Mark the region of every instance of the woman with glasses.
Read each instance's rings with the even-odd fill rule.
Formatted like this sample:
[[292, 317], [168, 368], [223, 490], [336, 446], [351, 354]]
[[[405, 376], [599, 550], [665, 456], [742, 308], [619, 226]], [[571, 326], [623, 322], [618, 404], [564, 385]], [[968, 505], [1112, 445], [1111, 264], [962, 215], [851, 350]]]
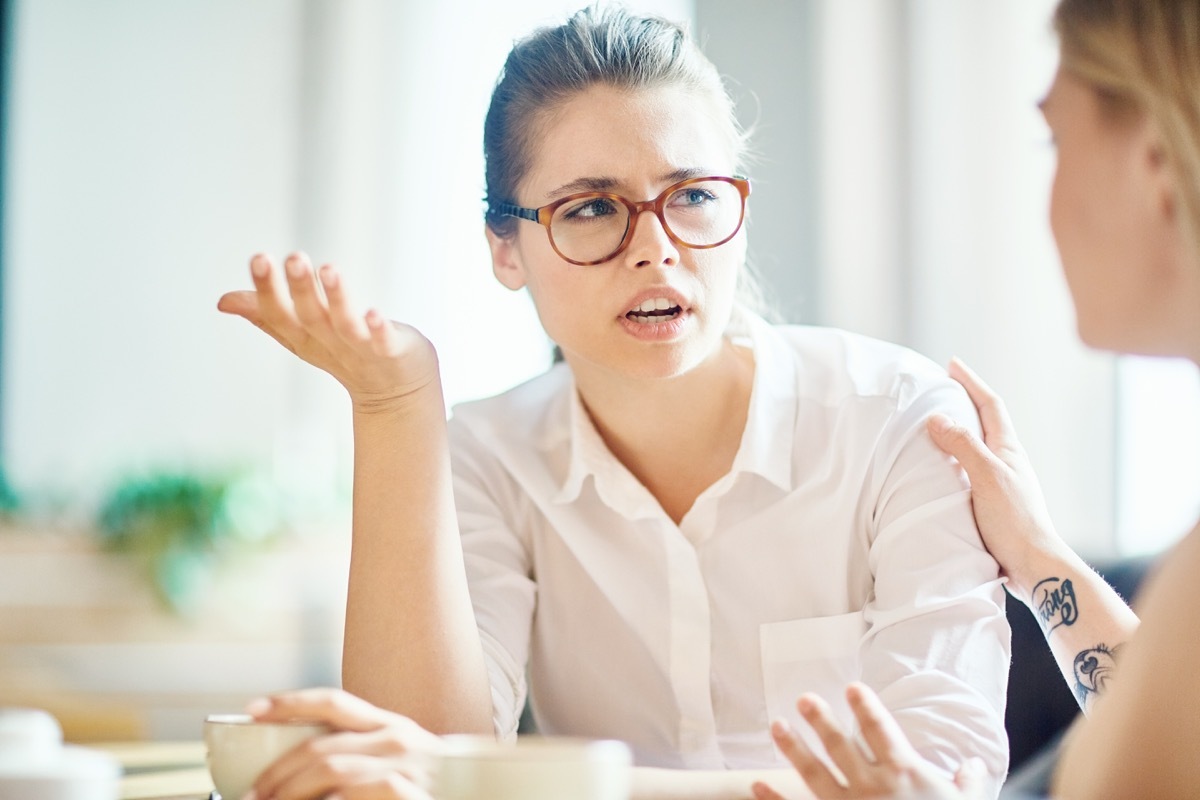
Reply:
[[[772, 743], [767, 726], [803, 690], [822, 692], [836, 705], [844, 682], [858, 678], [876, 689], [922, 755], [949, 775], [969, 756], [984, 759], [997, 784], [1008, 763], [1003, 718], [1009, 639], [997, 566], [980, 543], [963, 474], [931, 441], [924, 422], [936, 412], [976, 425], [970, 399], [941, 369], [905, 349], [841, 331], [769, 324], [737, 299], [746, 274], [746, 208], [753, 184], [740, 173], [745, 141], [715, 68], [675, 24], [618, 10], [588, 8], [561, 26], [538, 31], [512, 48], [484, 123], [488, 236], [495, 277], [510, 290], [526, 290], [564, 362], [501, 396], [460, 405], [447, 426], [434, 348], [420, 333], [351, 304], [336, 270], [294, 253], [279, 271], [261, 254], [250, 262], [255, 291], [226, 294], [219, 308], [246, 318], [347, 387], [353, 407], [355, 454], [354, 522], [343, 667], [344, 688], [435, 733], [478, 732], [513, 737], [526, 702], [541, 733], [622, 739], [635, 750], [639, 796], [746, 798], [754, 777], [798, 780]], [[352, 781], [344, 750], [367, 747], [358, 738], [331, 739], [273, 769], [259, 784], [260, 793], [324, 794]], [[255, 709], [269, 716], [321, 716], [362, 735], [388, 726], [344, 694], [284, 696]]]

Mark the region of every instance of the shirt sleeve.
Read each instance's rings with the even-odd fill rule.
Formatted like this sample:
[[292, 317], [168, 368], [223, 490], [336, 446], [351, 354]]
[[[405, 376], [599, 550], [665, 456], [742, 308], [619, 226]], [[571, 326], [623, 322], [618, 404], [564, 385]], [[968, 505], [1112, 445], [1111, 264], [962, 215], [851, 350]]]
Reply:
[[452, 420], [449, 430], [454, 491], [469, 590], [483, 648], [493, 703], [493, 721], [497, 737], [507, 740], [514, 738], [527, 695], [526, 675], [532, 619], [536, 601], [536, 584], [532, 578], [527, 542], [521, 536], [520, 516], [527, 503], [511, 477], [471, 432]]
[[926, 759], [950, 775], [970, 756], [980, 757], [988, 767], [991, 795], [996, 796], [1008, 768], [1008, 744], [1003, 722], [1010, 655], [1010, 635], [998, 565], [983, 546], [972, 513], [967, 478], [955, 461], [938, 449], [926, 432], [925, 422], [933, 412], [946, 413], [979, 435], [979, 424], [974, 407], [960, 386], [948, 380], [921, 391], [911, 384], [901, 390], [901, 403], [879, 443], [874, 479], [876, 503], [868, 559], [875, 590], [863, 613], [868, 629], [860, 652], [864, 681], [876, 690], [917, 750]]

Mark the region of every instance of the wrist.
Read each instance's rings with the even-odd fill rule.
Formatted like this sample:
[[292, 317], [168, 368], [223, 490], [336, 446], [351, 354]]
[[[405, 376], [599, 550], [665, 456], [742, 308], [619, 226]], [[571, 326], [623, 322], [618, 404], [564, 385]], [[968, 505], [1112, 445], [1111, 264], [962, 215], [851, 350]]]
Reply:
[[424, 412], [436, 411], [439, 416], [445, 418], [445, 406], [439, 374], [436, 369], [424, 378], [385, 390], [365, 391], [349, 390], [353, 415], [357, 419], [420, 415]]
[[1029, 553], [1015, 569], [1010, 569], [1006, 572], [1010, 592], [1032, 609], [1038, 602], [1034, 595], [1038, 585], [1049, 579], [1069, 579], [1087, 569], [1086, 564], [1068, 547], [1055, 536], [1054, 541], [1033, 549]]

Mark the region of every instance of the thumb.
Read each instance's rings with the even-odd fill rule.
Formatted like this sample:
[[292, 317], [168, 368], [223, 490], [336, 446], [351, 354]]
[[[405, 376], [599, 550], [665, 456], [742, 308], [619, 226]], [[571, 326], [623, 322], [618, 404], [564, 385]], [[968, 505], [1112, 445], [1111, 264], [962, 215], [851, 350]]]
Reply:
[[927, 429], [935, 444], [946, 453], [952, 456], [960, 463], [974, 484], [977, 473], [987, 468], [994, 456], [983, 441], [971, 433], [968, 429], [942, 414], [933, 414], [927, 422]]
[[321, 688], [312, 688], [285, 692], [253, 700], [246, 707], [246, 711], [261, 721], [279, 721], [302, 720], [326, 723], [337, 730], [361, 732], [373, 731], [393, 723], [401, 717], [371, 704], [364, 700], [341, 690]]
[[979, 798], [984, 796], [984, 782], [987, 776], [986, 764], [979, 757], [973, 757], [964, 761], [955, 775], [954, 782], [965, 798]]

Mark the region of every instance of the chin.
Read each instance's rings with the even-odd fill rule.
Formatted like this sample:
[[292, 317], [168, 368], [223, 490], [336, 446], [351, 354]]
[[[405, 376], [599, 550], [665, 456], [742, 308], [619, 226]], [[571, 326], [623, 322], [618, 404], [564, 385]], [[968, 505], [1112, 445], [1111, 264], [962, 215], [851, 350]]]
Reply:
[[1116, 329], [1111, 325], [1090, 324], [1080, 317], [1077, 321], [1077, 329], [1080, 340], [1091, 349], [1112, 353], [1118, 355], [1129, 355], [1153, 357], [1186, 357], [1190, 356], [1185, 343], [1179, 342], [1160, 331], [1145, 327], [1122, 329]]

